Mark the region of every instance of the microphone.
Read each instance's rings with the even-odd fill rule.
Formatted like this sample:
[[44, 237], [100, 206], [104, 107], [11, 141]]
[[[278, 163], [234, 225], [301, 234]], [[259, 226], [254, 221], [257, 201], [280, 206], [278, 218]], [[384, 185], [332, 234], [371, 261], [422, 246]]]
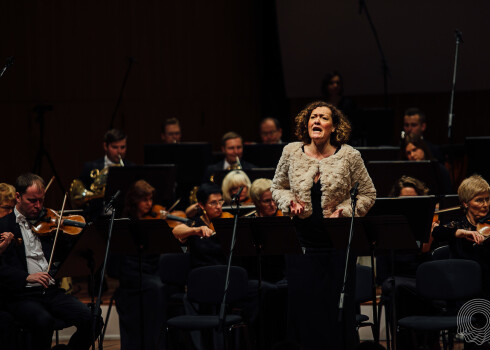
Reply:
[[241, 186], [236, 194], [232, 196], [232, 202], [239, 202], [239, 200], [241, 193], [243, 190], [245, 186]]
[[455, 29], [455, 36], [458, 42], [464, 43], [462, 36], [462, 32], [458, 29]]
[[353, 199], [357, 197], [358, 191], [359, 182], [355, 182], [355, 183], [353, 187], [350, 191], [351, 199]]
[[117, 190], [117, 192], [112, 196], [110, 200], [105, 207], [104, 211], [106, 212], [104, 213], [108, 213], [111, 208], [113, 208], [114, 201], [115, 201], [120, 194], [121, 192], [121, 190]]

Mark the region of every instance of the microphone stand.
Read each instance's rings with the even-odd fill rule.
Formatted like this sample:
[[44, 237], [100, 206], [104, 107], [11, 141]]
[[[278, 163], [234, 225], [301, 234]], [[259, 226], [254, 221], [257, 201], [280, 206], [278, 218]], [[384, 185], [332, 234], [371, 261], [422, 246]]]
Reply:
[[0, 78], [4, 75], [5, 71], [12, 65], [13, 65], [14, 61], [14, 57], [13, 56], [6, 58], [6, 63], [0, 72]]
[[454, 169], [452, 159], [453, 161], [453, 135], [452, 130], [454, 114], [453, 112], [454, 96], [455, 92], [456, 76], [458, 60], [459, 47], [460, 43], [464, 43], [462, 36], [462, 32], [457, 29], [455, 31], [456, 47], [454, 60], [454, 64], [452, 84], [450, 103], [448, 117], [448, 129], [449, 155], [448, 160], [452, 170], [451, 172], [453, 183], [454, 181]]
[[239, 202], [241, 192], [242, 192], [244, 187], [242, 186], [238, 192], [235, 196], [234, 201], [236, 205], [236, 212], [234, 217], [234, 221], [230, 248], [230, 252], [228, 258], [226, 275], [225, 282], [224, 293], [222, 301], [220, 308], [219, 319], [219, 326], [218, 331], [223, 333], [223, 337], [225, 344], [226, 349], [226, 337], [224, 333], [225, 322], [226, 314], [226, 300], [229, 284], [229, 278], [232, 260], [233, 254], [234, 249], [236, 241], [236, 232], [238, 217], [239, 217], [240, 201]]
[[[103, 280], [105, 273], [106, 266], [110, 247], [110, 244], [115, 216], [116, 212], [114, 205], [116, 198], [120, 195], [121, 191], [119, 189], [111, 198], [104, 211], [107, 213], [112, 210], [109, 229], [108, 233], [107, 244], [103, 264], [101, 270], [101, 281]], [[101, 302], [102, 288], [103, 283], [100, 283], [97, 298], [96, 304], [93, 310], [93, 328], [92, 345], [92, 349], [95, 350], [95, 338], [97, 326], [98, 316]], [[99, 349], [103, 350], [103, 344], [99, 341]]]
[[344, 277], [340, 295], [339, 304], [338, 323], [344, 322], [343, 321], [344, 301], [345, 291], [348, 275], [348, 269], [350, 254], [350, 248], [353, 236], [354, 230], [354, 220], [356, 209], [357, 200], [358, 188], [359, 183], [357, 181], [354, 186], [350, 192], [351, 196], [352, 216], [351, 220], [349, 237], [346, 252], [346, 259], [344, 271]]
[[359, 0], [359, 15], [364, 11], [365, 13], [377, 45], [377, 47], [381, 57], [383, 74], [384, 92], [384, 98], [385, 108], [388, 108], [388, 77], [391, 77], [390, 71], [388, 66], [387, 61], [382, 48], [377, 32], [369, 13], [366, 5], [365, 0]]

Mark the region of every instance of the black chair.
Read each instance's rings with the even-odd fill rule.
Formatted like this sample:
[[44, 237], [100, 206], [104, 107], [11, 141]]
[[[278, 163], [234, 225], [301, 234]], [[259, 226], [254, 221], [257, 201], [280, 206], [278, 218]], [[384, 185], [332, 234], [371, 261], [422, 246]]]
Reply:
[[[199, 304], [199, 313], [207, 307], [213, 311], [207, 314], [187, 315], [177, 316], [167, 320], [166, 339], [168, 344], [169, 329], [177, 329], [186, 331], [201, 330], [218, 330], [219, 324], [219, 309], [223, 298], [226, 274], [226, 266], [222, 265], [194, 268], [189, 274], [187, 284], [187, 297], [189, 302]], [[232, 266], [230, 272], [229, 284], [226, 301], [228, 305], [232, 304], [244, 299], [247, 295], [248, 291], [248, 276], [246, 270], [240, 267]], [[237, 314], [231, 314], [229, 309], [225, 316], [223, 335], [226, 349], [228, 342], [228, 338], [233, 328], [246, 326], [241, 316]], [[246, 333], [248, 343], [248, 333]]]
[[355, 301], [357, 310], [356, 319], [356, 330], [358, 334], [360, 327], [371, 327], [374, 340], [375, 338], [375, 332], [374, 323], [368, 322], [370, 318], [366, 315], [360, 313], [360, 304], [365, 302], [372, 301], [373, 297], [372, 290], [373, 286], [372, 275], [372, 268], [368, 266], [358, 265], [356, 267], [356, 280]]
[[176, 303], [181, 304], [184, 296], [184, 288], [187, 283], [188, 275], [191, 269], [191, 262], [189, 254], [170, 253], [168, 254], [162, 254], [159, 261], [159, 271], [160, 277], [163, 283], [170, 286], [174, 286], [175, 290], [171, 292], [170, 301]]
[[450, 249], [448, 245], [443, 245], [445, 246], [441, 246], [433, 250], [431, 254], [432, 256], [432, 260], [440, 260], [451, 259], [451, 253]]
[[[417, 271], [416, 278], [416, 283], [417, 293], [422, 297], [430, 301], [435, 301], [439, 304], [444, 301], [444, 308], [440, 309], [439, 313], [435, 315], [422, 315], [410, 316], [403, 318], [398, 321], [398, 325], [409, 329], [416, 332], [443, 331], [443, 341], [444, 349], [453, 348], [453, 336], [457, 329], [457, 308], [458, 304], [478, 295], [481, 291], [482, 287], [481, 267], [476, 261], [457, 259], [446, 259], [427, 262], [420, 265]], [[448, 345], [445, 339], [446, 333], [449, 337]]]

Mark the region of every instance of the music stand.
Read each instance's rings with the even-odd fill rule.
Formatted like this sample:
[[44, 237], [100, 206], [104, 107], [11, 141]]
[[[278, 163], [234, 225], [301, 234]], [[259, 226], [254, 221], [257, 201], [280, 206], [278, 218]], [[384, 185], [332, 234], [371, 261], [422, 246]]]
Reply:
[[175, 165], [138, 165], [140, 166], [117, 167], [110, 167], [107, 179], [105, 194], [105, 202], [118, 190], [121, 190], [121, 194], [115, 201], [114, 206], [120, 214], [124, 205], [124, 199], [127, 191], [134, 182], [141, 179], [146, 181], [155, 188], [154, 203], [160, 203], [166, 205], [171, 204], [174, 198], [174, 187], [176, 176], [176, 170]]
[[414, 196], [412, 197], [380, 198], [376, 199], [375, 203], [366, 216], [366, 217], [385, 215], [402, 215], [406, 217], [411, 231], [417, 241], [424, 243], [429, 242], [431, 228], [436, 201], [436, 197], [432, 196]]
[[[238, 256], [257, 256], [258, 278], [258, 317], [259, 321], [257, 325], [259, 338], [258, 343], [261, 347], [263, 338], [262, 333], [263, 328], [262, 325], [263, 322], [260, 304], [262, 292], [262, 256], [267, 255], [298, 254], [302, 254], [302, 250], [300, 246], [296, 231], [291, 218], [287, 216], [280, 217], [251, 217], [239, 218], [237, 223], [236, 238], [234, 254]], [[226, 248], [231, 245], [233, 230], [234, 219], [217, 219], [213, 220], [213, 224], [219, 239], [222, 249], [227, 253]]]
[[81, 234], [79, 238], [69, 252], [66, 258], [61, 263], [56, 266], [57, 270], [53, 278], [58, 279], [64, 277], [76, 277], [93, 276], [104, 260], [105, 248], [107, 244], [107, 227], [102, 228], [97, 222], [96, 224], [88, 225]]
[[285, 143], [271, 144], [266, 144], [258, 143], [256, 144], [245, 144], [243, 147], [243, 160], [244, 160], [256, 165], [258, 167], [269, 168], [276, 168], [282, 154], [284, 146], [287, 144]]
[[212, 157], [212, 145], [207, 142], [184, 142], [186, 143], [163, 144], [150, 144], [144, 145], [144, 164], [175, 164], [177, 168], [177, 196], [183, 198], [187, 198], [193, 186], [200, 184], [204, 175], [207, 165], [211, 163]]
[[465, 146], [466, 154], [468, 158], [468, 167], [467, 174], [471, 175], [476, 173], [481, 175], [485, 180], [490, 181], [490, 172], [489, 168], [483, 160], [487, 158], [488, 154], [488, 150], [490, 147], [490, 136], [484, 136], [480, 137], [465, 137]]
[[177, 240], [173, 235], [171, 229], [164, 220], [135, 220], [123, 219], [115, 224], [114, 231], [111, 241], [111, 252], [115, 255], [135, 255], [138, 257], [139, 273], [139, 297], [141, 349], [145, 349], [144, 345], [144, 320], [143, 286], [142, 265], [142, 259], [143, 255], [170, 253], [183, 253]]
[[[395, 252], [413, 253], [419, 251], [419, 246], [415, 240], [415, 235], [411, 228], [409, 221], [406, 216], [398, 215], [379, 215], [381, 216], [365, 217], [366, 221], [365, 225], [366, 231], [371, 240], [375, 242], [374, 255], [381, 255], [390, 254], [392, 263], [391, 266], [393, 288], [392, 299], [392, 321], [391, 326], [393, 331], [392, 348], [395, 349], [397, 324], [396, 311], [396, 290], [394, 265], [395, 257]], [[386, 331], [388, 348], [390, 343], [388, 330]]]
[[430, 194], [438, 195], [443, 194], [445, 189], [441, 185], [441, 181], [438, 169], [438, 165], [436, 161], [369, 161], [366, 166], [376, 188], [378, 197], [385, 197], [389, 196], [393, 186], [398, 179], [404, 175], [413, 177], [425, 183], [430, 190]]
[[389, 161], [398, 160], [400, 152], [400, 147], [386, 146], [381, 146], [379, 147], [355, 147], [355, 149], [359, 151], [363, 160], [365, 164], [370, 161]]

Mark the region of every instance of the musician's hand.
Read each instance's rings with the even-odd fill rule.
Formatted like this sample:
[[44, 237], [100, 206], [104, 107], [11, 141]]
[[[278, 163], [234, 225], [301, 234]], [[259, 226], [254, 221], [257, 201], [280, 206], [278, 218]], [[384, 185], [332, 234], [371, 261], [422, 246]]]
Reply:
[[292, 215], [298, 215], [304, 212], [304, 204], [300, 202], [291, 201], [290, 204], [290, 211]]
[[210, 237], [216, 233], [208, 227], [206, 226], [201, 226], [196, 228], [197, 232], [198, 235], [202, 237]]
[[54, 282], [54, 281], [50, 275], [46, 272], [36, 272], [38, 273], [31, 274], [27, 276], [27, 282], [32, 283], [40, 283], [44, 288], [48, 288], [50, 282]]
[[481, 244], [484, 240], [485, 239], [483, 235], [476, 231], [471, 231], [462, 229], [458, 229], [454, 235], [458, 238], [464, 238], [477, 244]]
[[0, 234], [0, 253], [2, 253], [8, 246], [14, 237], [14, 235], [10, 232], [5, 232]]
[[330, 218], [339, 218], [343, 216], [342, 214], [343, 210], [344, 209], [338, 209], [334, 211], [330, 216]]

